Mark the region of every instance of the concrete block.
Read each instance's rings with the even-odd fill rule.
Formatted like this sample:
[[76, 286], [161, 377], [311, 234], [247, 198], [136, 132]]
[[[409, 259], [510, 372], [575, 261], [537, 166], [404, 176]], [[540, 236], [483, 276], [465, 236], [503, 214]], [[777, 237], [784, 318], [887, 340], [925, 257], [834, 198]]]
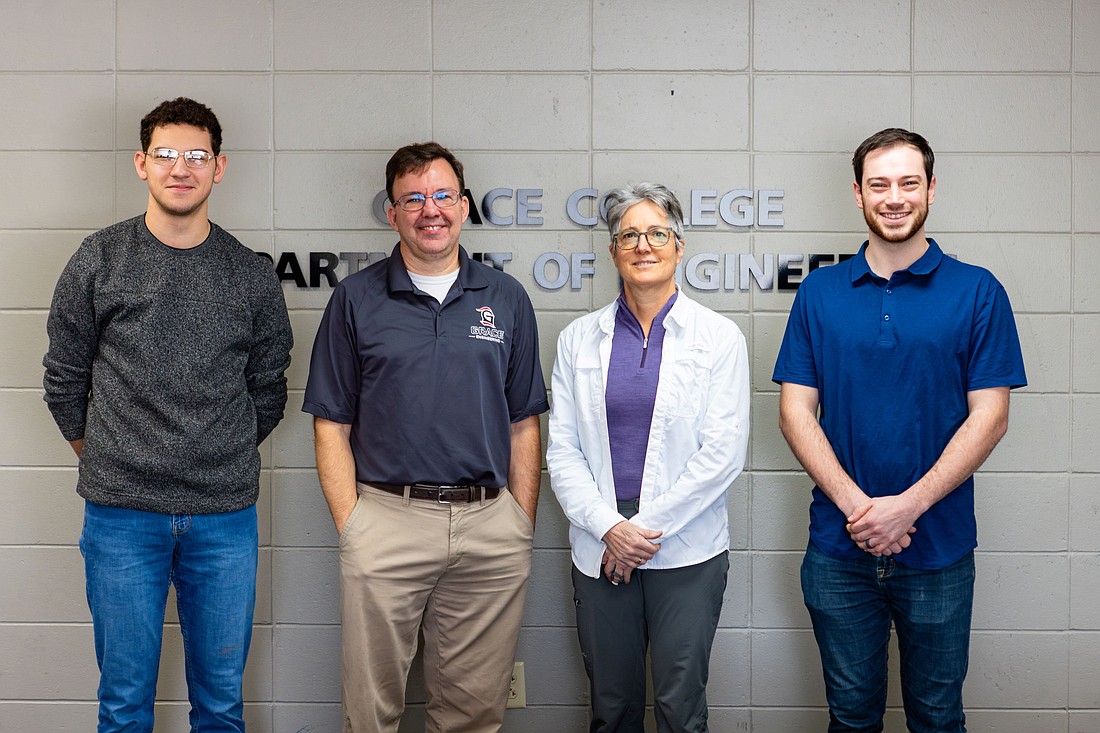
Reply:
[[[685, 237], [686, 244], [679, 274], [679, 285], [692, 299], [713, 310], [724, 312], [738, 311], [747, 312], [750, 307], [750, 296], [748, 292], [739, 290], [736, 269], [739, 255], [750, 250], [751, 235], [734, 230], [696, 227], [689, 230]], [[747, 340], [750, 334], [743, 330]]]
[[719, 621], [719, 629], [744, 629], [751, 626], [750, 612], [752, 593], [752, 578], [750, 552], [741, 550], [728, 553], [730, 563]]
[[[463, 234], [463, 244], [472, 256], [476, 253], [509, 253], [513, 259], [505, 263], [504, 271], [517, 279], [526, 290], [537, 313], [555, 311], [586, 312], [592, 309], [596, 275], [584, 273], [587, 269], [606, 270], [613, 267], [601, 248], [602, 238], [594, 245], [594, 234], [586, 231], [565, 232], [527, 228], [487, 228], [470, 225]], [[540, 340], [548, 344], [552, 355], [557, 333], [543, 333], [540, 325]], [[558, 253], [566, 259], [564, 269], [560, 260], [549, 261], [540, 259], [545, 253]], [[555, 288], [542, 287], [535, 279], [536, 266], [540, 272]], [[579, 289], [573, 290], [574, 277], [579, 278]], [[551, 363], [543, 363], [548, 372]], [[594, 255], [594, 260], [587, 255]]]
[[751, 454], [752, 464], [755, 470], [783, 470], [794, 471], [802, 468], [791, 452], [779, 429], [778, 422], [779, 399], [777, 393], [759, 393], [754, 396], [751, 433], [752, 437]]
[[[1070, 158], [1065, 156], [997, 155], [989, 156], [948, 154], [937, 157], [937, 196], [930, 212], [928, 228], [933, 237], [939, 231], [1013, 232], [1056, 232], [1065, 230], [1070, 214]], [[1019, 179], [1042, 181], [1042, 185], [999, 189], [992, 195], [972, 194], [987, 190], [989, 181]]]
[[328, 508], [318, 482], [316, 471], [312, 469], [278, 469], [272, 473], [272, 542], [277, 547], [312, 547], [335, 548], [337, 544], [337, 537]]
[[749, 84], [747, 75], [682, 75], [636, 73], [631, 75], [597, 74], [593, 75], [592, 146], [599, 150], [628, 149], [632, 150], [673, 149], [728, 151], [747, 150], [749, 145]]
[[431, 79], [425, 74], [283, 74], [275, 76], [274, 115], [276, 147], [280, 150], [371, 150], [392, 151], [414, 140], [431, 139]]
[[914, 77], [914, 97], [913, 126], [932, 143], [937, 153], [956, 152], [1063, 152], [1070, 150], [1070, 78], [1066, 76], [989, 76], [973, 75], [923, 76]]
[[1048, 555], [1005, 553], [979, 553], [976, 557], [975, 599], [972, 629], [1032, 630], [1060, 630], [1066, 628], [1070, 593], [1070, 575], [1068, 558], [1064, 555]]
[[236, 153], [243, 151], [269, 151], [272, 147], [272, 130], [273, 106], [272, 79], [269, 74], [251, 73], [198, 73], [178, 74], [137, 73], [120, 75], [116, 78], [117, 99], [114, 125], [116, 145], [120, 151], [132, 152], [140, 149], [140, 120], [161, 102], [181, 96], [190, 97], [206, 105], [216, 114], [223, 129], [222, 150], [236, 163]]
[[[984, 471], [1064, 471], [1068, 469], [1070, 458], [1069, 454], [1071, 423], [1069, 399], [1067, 395], [1045, 395], [1018, 393], [1012, 396], [1010, 423], [1008, 432], [983, 466]], [[1074, 422], [1073, 433], [1077, 434], [1077, 426]]]
[[795, 154], [791, 155], [771, 154], [756, 154], [754, 158], [754, 179], [758, 188], [784, 189], [783, 235], [801, 231], [824, 232], [861, 232], [851, 238], [862, 237], [855, 242], [856, 247], [862, 241], [865, 227], [861, 213], [854, 201], [851, 185], [853, 175], [850, 162], [850, 154]]
[[569, 549], [568, 532], [569, 524], [551, 489], [549, 475], [545, 471], [541, 474], [540, 489], [537, 516], [533, 545], [537, 549]]
[[1100, 315], [1090, 315], [1078, 314], [1073, 317], [1072, 349], [1066, 344], [1063, 350], [1072, 352], [1073, 391], [1077, 393], [1084, 392], [1100, 392]]
[[[757, 268], [762, 268], [771, 281], [765, 291], [752, 275], [745, 278], [752, 292], [753, 313], [781, 313], [783, 318], [783, 331], [799, 285], [810, 272], [810, 257], [815, 254], [833, 258], [818, 260], [817, 267], [825, 267], [838, 263], [840, 254], [855, 254], [867, 237], [865, 227], [862, 231], [855, 229], [843, 234], [802, 233], [782, 230], [766, 232], [757, 230], [753, 235], [753, 252]], [[766, 356], [773, 361], [769, 366], [762, 351], [755, 357], [766, 360], [762, 365], [769, 381], [783, 335], [781, 330], [775, 337], [775, 349]], [[785, 272], [779, 268], [780, 255], [788, 262]], [[846, 212], [848, 205], [846, 201], [843, 206]], [[777, 385], [770, 388], [778, 390]], [[847, 178], [851, 178], [850, 169]]]
[[810, 504], [813, 481], [804, 473], [800, 471], [789, 473], [770, 472], [753, 474], [752, 512], [752, 547], [756, 550], [783, 550], [804, 552], [808, 541], [808, 508]]
[[313, 416], [301, 411], [303, 393], [292, 389], [288, 396], [288, 401], [284, 417], [269, 439], [272, 445], [272, 455], [275, 468], [314, 468], [316, 463], [313, 438]]
[[[731, 190], [752, 188], [754, 184], [751, 169], [752, 158], [746, 153], [725, 152], [642, 152], [594, 152], [592, 156], [593, 184], [602, 195], [613, 188], [644, 181], [661, 183], [674, 191], [686, 216], [690, 218], [692, 189], [713, 189], [721, 196]], [[745, 230], [731, 227], [723, 221], [720, 225], [707, 227], [690, 227], [686, 234], [689, 244], [696, 232], [709, 231], [736, 232]], [[757, 176], [756, 181], [760, 188], [782, 188], [769, 178]], [[597, 228], [598, 234], [604, 237], [604, 247], [608, 244], [605, 224], [601, 223]], [[625, 143], [634, 141], [625, 136], [620, 139]]]
[[707, 686], [708, 704], [716, 706], [748, 706], [750, 697], [750, 635], [748, 631], [720, 629], [716, 634], [711, 653], [710, 675]]
[[1074, 318], [1067, 315], [1027, 315], [1018, 313], [1015, 317], [1024, 360], [1028, 384], [1021, 392], [1064, 393], [1069, 391], [1070, 379], [1070, 346], [1072, 342], [1071, 331], [1074, 326]]
[[1069, 633], [1069, 694], [1068, 707], [1073, 708], [1100, 708], [1100, 690], [1095, 683], [1095, 674], [1100, 665], [1100, 633]]
[[13, 730], [40, 731], [74, 731], [95, 730], [98, 719], [98, 706], [96, 702], [51, 700], [43, 702], [17, 701], [0, 701], [0, 719]]
[[873, 12], [869, 12], [866, 5], [855, 0], [843, 0], [826, 4], [803, 4], [773, 3], [755, 0], [753, 14], [753, 67], [758, 70], [854, 71], [910, 71], [911, 24], [909, 3], [898, 0], [891, 0], [876, 5]]
[[[470, 220], [467, 228], [471, 235], [493, 232], [521, 237], [533, 232], [547, 230], [563, 230], [570, 233], [588, 232], [590, 228], [572, 221], [567, 214], [567, 202], [571, 193], [592, 185], [589, 158], [588, 154], [576, 152], [545, 153], [526, 152], [464, 153], [461, 157], [466, 185], [473, 197], [470, 207], [480, 214], [484, 223], [479, 225]], [[529, 195], [528, 204], [541, 204], [541, 211], [533, 211], [528, 215], [542, 219], [542, 225], [518, 225], [520, 197], [517, 189], [542, 189], [542, 196]], [[496, 217], [512, 220], [508, 225], [498, 226], [489, 221], [485, 213], [486, 199], [489, 192], [500, 188], [509, 189], [509, 195], [492, 200], [492, 210]]]
[[825, 694], [818, 648], [812, 632], [807, 630], [756, 630], [752, 632], [751, 704], [755, 707], [795, 706], [799, 707], [820, 706], [825, 705]]
[[1095, 449], [1100, 443], [1100, 395], [1074, 395], [1072, 411], [1072, 469], [1081, 472], [1100, 472], [1100, 453]]
[[1069, 510], [1069, 482], [1065, 474], [1005, 473], [984, 472], [976, 479], [975, 496], [975, 507], [978, 523], [979, 551], [1056, 552], [1068, 550], [1067, 514], [1072, 516]]
[[1068, 671], [1065, 662], [1069, 651], [1068, 636], [1059, 633], [1033, 632], [977, 632], [972, 633], [969, 671], [964, 688], [964, 698], [970, 708], [1025, 709], [1064, 708], [1067, 702]]
[[0, 547], [0, 585], [9, 590], [0, 599], [0, 622], [35, 623], [43, 622], [82, 623], [91, 622], [85, 595], [84, 564], [78, 548], [66, 547]]
[[1004, 287], [1016, 313], [1064, 313], [1070, 309], [1070, 280], [1073, 269], [1072, 240], [1068, 235], [953, 233], [936, 239], [946, 253], [953, 255], [962, 261], [988, 269]]
[[575, 627], [576, 620], [571, 577], [572, 564], [569, 551], [562, 549], [535, 549], [532, 554], [532, 567], [524, 610], [523, 622], [524, 626], [555, 627]]
[[539, 75], [517, 74], [494, 75], [478, 74], [456, 74], [446, 76], [446, 82], [433, 85], [432, 108], [441, 111], [433, 121], [434, 135], [449, 148], [484, 149], [486, 139], [492, 139], [494, 150], [587, 150], [590, 143], [589, 132], [590, 88], [588, 76], [580, 74]]
[[1062, 711], [1028, 711], [976, 710], [966, 709], [966, 729], [972, 733], [1061, 733], [1066, 730], [1066, 713]]
[[110, 150], [115, 143], [110, 129], [112, 121], [113, 79], [108, 74], [0, 74], [0, 97], [6, 100], [6, 113], [0, 121], [0, 138], [6, 141], [3, 147], [13, 150]]
[[62, 437], [43, 399], [41, 390], [25, 391], [0, 390], [0, 414], [4, 414], [13, 425], [19, 425], [19, 431], [9, 431], [9, 436], [0, 442], [0, 465], [8, 467], [23, 466], [50, 467], [61, 467], [76, 466], [77, 460], [70, 446]]
[[0, 270], [0, 308], [7, 309], [36, 308], [49, 309], [55, 285], [58, 277], [88, 231], [44, 231], [0, 231], [0, 252], [4, 253], [5, 267]]
[[1040, 5], [1022, 0], [1010, 0], [995, 7], [979, 4], [961, 4], [945, 0], [922, 0], [915, 8], [913, 67], [915, 71], [985, 71], [989, 72], [1054, 71], [1069, 71], [1071, 67], [1070, 0], [1053, 0]]
[[1069, 733], [1092, 733], [1093, 731], [1100, 730], [1100, 712], [1086, 711], [1079, 712], [1073, 711], [1069, 713]]
[[115, 174], [110, 153], [88, 152], [0, 152], [0, 164], [8, 173], [0, 184], [0, 218], [7, 228], [56, 228], [97, 230], [113, 222], [111, 190]]
[[0, 471], [0, 501], [6, 509], [0, 513], [0, 537], [5, 545], [77, 545], [83, 521], [84, 501], [74, 492], [77, 478], [75, 467], [70, 469], [19, 469], [7, 467]]
[[[1100, 77], [1087, 75], [1073, 76], [1072, 97], [1073, 104], [1072, 127], [1073, 150], [1080, 152], [1100, 152], [1100, 129], [1097, 125], [1097, 115], [1096, 110], [1100, 109]], [[1098, 32], [1100, 32], [1100, 22], [1098, 22]], [[1099, 20], [1100, 13], [1096, 13]]]
[[829, 715], [822, 695], [822, 700], [819, 706], [815, 708], [754, 708], [752, 714], [752, 726], [749, 730], [755, 733], [790, 733], [794, 731], [811, 731], [826, 730], [829, 723]]
[[1078, 232], [1100, 232], [1100, 213], [1091, 202], [1095, 202], [1100, 196], [1100, 155], [1078, 155], [1074, 157], [1073, 176], [1073, 229]]
[[1100, 631], [1100, 563], [1097, 553], [1073, 554], [1069, 557], [1071, 585], [1069, 603], [1069, 621], [1068, 628]]
[[434, 3], [431, 15], [433, 71], [473, 70], [484, 71], [587, 71], [593, 44], [589, 2], [582, 0], [574, 0], [518, 7], [506, 0], [477, 0], [464, 3]]
[[1100, 312], [1100, 288], [1095, 288], [1095, 273], [1100, 271], [1100, 235], [1075, 235], [1073, 244], [1072, 289], [1074, 311], [1078, 313], [1086, 312], [1093, 313]]
[[527, 688], [527, 705], [588, 705], [588, 680], [584, 670], [575, 629], [566, 627], [525, 627], [521, 632], [515, 660], [524, 662]]
[[294, 335], [294, 345], [291, 352], [291, 364], [286, 373], [289, 389], [305, 389], [309, 372], [310, 360], [313, 344], [322, 315], [322, 311], [312, 310], [306, 311], [296, 310], [290, 312], [289, 316]]
[[803, 600], [800, 577], [800, 569], [804, 552], [787, 552], [779, 553], [769, 552], [765, 553], [754, 553], [752, 564], [752, 578], [753, 582], [752, 603], [753, 628], [806, 629], [812, 627]]
[[114, 47], [116, 26], [113, 0], [94, 0], [76, 5], [64, 0], [47, 0], [34, 4], [17, 4], [5, 9], [4, 23], [0, 29], [0, 68], [12, 71], [95, 70], [111, 70], [115, 68]]
[[274, 628], [273, 673], [273, 699], [290, 703], [303, 702], [310, 703], [339, 702], [341, 696], [340, 677], [341, 660], [340, 627], [335, 625], [325, 626], [306, 626], [282, 625]]
[[42, 388], [43, 373], [42, 358], [46, 351], [49, 343], [46, 333], [46, 313], [42, 311], [19, 311], [0, 314], [0, 329], [4, 333], [7, 346], [0, 355], [0, 387], [34, 389]]
[[274, 621], [278, 624], [339, 624], [339, 559], [335, 550], [295, 548], [274, 550], [272, 560], [272, 581]]
[[403, 6], [401, 12], [379, 12], [378, 5], [347, 0], [318, 4], [309, 0], [281, 0], [274, 4], [274, 53], [275, 69], [282, 70], [361, 70], [373, 71], [418, 70], [425, 71], [431, 68], [432, 35], [428, 30], [427, 24], [432, 12], [432, 3], [428, 0], [415, 0]]
[[1073, 21], [1074, 65], [1075, 70], [1079, 72], [1100, 72], [1100, 48], [1090, 40], [1100, 37], [1100, 6], [1090, 3], [1074, 3]]
[[1078, 552], [1100, 552], [1100, 474], [1072, 474], [1070, 478], [1069, 511], [1069, 549]]
[[733, 71], [745, 70], [748, 64], [751, 27], [749, 20], [750, 0], [736, 0], [717, 7], [702, 3], [685, 3], [675, 7], [675, 22], [669, 23], [669, 7], [658, 0], [646, 0], [632, 4], [631, 12], [624, 12], [621, 5], [603, 0], [592, 5], [592, 36], [598, 40], [592, 48], [592, 68], [599, 70], [610, 69], [633, 70], [700, 70]]
[[775, 314], [754, 312], [752, 317], [753, 329], [752, 389], [757, 392], [777, 392], [781, 387], [772, 381], [775, 364], [786, 328], [789, 314], [785, 313]]
[[17, 669], [7, 665], [0, 675], [0, 699], [29, 702], [40, 700], [95, 700], [99, 674], [95, 659], [92, 629], [90, 625], [46, 624], [8, 625], [0, 623], [0, 648], [4, 648], [6, 660], [19, 660]]
[[747, 550], [751, 547], [750, 531], [751, 514], [750, 510], [751, 472], [744, 470], [735, 480], [728, 493], [728, 516], [730, 539], [730, 549], [735, 550]]
[[[1069, 388], [1071, 367], [1070, 346], [1072, 339], [1071, 331], [1076, 328], [1074, 320], [1067, 316], [1046, 316], [1021, 314], [1020, 309], [1016, 308], [1016, 324], [1024, 359], [1028, 382], [1024, 389], [1029, 392], [1067, 392]], [[1080, 372], [1074, 370], [1075, 375]]]
[[758, 75], [753, 80], [753, 146], [756, 151], [811, 152], [832, 152], [849, 153], [859, 143], [853, 138], [865, 129], [867, 135], [876, 130], [908, 125], [911, 118], [912, 83], [909, 78], [896, 76], [815, 75]]
[[[268, 70], [272, 68], [272, 3], [264, 0], [242, 3], [222, 3], [215, 0], [204, 0], [184, 6], [163, 0], [118, 0], [115, 13], [118, 32], [115, 51], [119, 69], [196, 70]], [[191, 34], [184, 31], [197, 22], [201, 23], [202, 32]]]
[[[397, 234], [388, 229], [373, 232], [351, 231], [276, 231], [274, 235], [274, 260], [283, 282], [284, 296], [291, 311], [308, 309], [316, 311], [318, 318], [330, 299], [334, 287], [318, 268], [325, 263], [319, 260], [317, 267], [311, 267], [310, 252], [331, 253], [337, 257], [347, 252], [345, 260], [339, 260], [335, 271], [338, 282], [366, 267], [368, 263], [360, 258], [366, 255], [381, 259], [387, 256], [397, 241]], [[294, 256], [300, 270], [299, 278], [306, 283], [304, 288], [296, 281], [296, 274], [292, 266], [282, 259], [290, 254]], [[313, 342], [314, 333], [304, 333], [296, 335], [296, 340], [304, 338], [307, 358]], [[364, 210], [370, 205], [369, 197], [363, 197]]]
[[365, 251], [379, 250], [389, 252], [396, 240], [387, 224], [377, 221], [371, 212], [374, 196], [385, 188], [385, 165], [391, 154], [348, 153], [277, 153], [274, 162], [274, 224], [277, 229], [373, 229], [388, 232], [374, 246], [366, 247]]

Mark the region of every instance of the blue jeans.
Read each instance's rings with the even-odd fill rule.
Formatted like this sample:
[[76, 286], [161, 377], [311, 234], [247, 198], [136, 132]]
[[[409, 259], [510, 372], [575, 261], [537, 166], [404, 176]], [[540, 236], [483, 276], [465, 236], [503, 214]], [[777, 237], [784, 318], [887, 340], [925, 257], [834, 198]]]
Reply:
[[931, 571], [910, 569], [888, 557], [841, 560], [826, 556], [810, 542], [801, 569], [802, 588], [820, 651], [830, 712], [829, 733], [880, 733], [887, 699], [887, 659], [891, 620], [898, 636], [904, 709], [909, 730], [915, 733], [964, 733], [966, 729], [962, 703], [962, 689], [967, 670], [974, 580], [973, 552], [947, 568]]
[[192, 732], [244, 732], [242, 679], [251, 638], [258, 547], [256, 507], [228, 513], [201, 515], [172, 515], [109, 507], [87, 502], [80, 546], [85, 562], [88, 601], [93, 621], [96, 656], [101, 674], [99, 689], [99, 733], [147, 733], [153, 729], [155, 695], [168, 586], [174, 583], [184, 648]]

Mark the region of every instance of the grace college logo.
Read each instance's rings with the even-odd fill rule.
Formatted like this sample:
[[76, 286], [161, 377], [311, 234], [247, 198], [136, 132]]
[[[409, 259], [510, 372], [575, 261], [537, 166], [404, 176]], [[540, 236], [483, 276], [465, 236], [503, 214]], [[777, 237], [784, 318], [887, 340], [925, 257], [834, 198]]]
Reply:
[[471, 325], [469, 337], [481, 340], [491, 341], [499, 344], [503, 344], [505, 334], [504, 330], [496, 328], [496, 317], [491, 307], [487, 306], [483, 306], [475, 309], [478, 314], [479, 320], [479, 325]]

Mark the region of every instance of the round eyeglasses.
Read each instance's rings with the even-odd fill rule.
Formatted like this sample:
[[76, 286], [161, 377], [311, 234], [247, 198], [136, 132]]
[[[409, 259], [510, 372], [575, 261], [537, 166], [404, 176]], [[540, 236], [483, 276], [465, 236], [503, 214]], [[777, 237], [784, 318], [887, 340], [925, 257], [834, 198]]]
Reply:
[[212, 154], [204, 150], [191, 150], [182, 152], [171, 148], [158, 147], [150, 150], [146, 155], [151, 158], [155, 164], [163, 166], [174, 166], [178, 158], [182, 157], [187, 168], [197, 169], [204, 168], [215, 158]]
[[441, 189], [427, 196], [421, 193], [410, 193], [400, 196], [394, 201], [394, 205], [404, 211], [409, 212], [422, 210], [429, 197], [437, 208], [451, 208], [458, 204], [461, 196], [457, 190], [451, 189]]
[[614, 239], [617, 248], [624, 251], [629, 251], [636, 248], [644, 237], [651, 248], [659, 248], [668, 245], [673, 239], [673, 229], [666, 227], [652, 227], [644, 232], [629, 230], [618, 233]]

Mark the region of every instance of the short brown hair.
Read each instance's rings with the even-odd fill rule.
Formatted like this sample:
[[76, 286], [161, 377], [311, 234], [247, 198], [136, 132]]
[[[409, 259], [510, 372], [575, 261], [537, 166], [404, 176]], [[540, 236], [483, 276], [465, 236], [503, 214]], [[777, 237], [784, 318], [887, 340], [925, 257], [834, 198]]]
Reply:
[[889, 148], [899, 145], [908, 145], [917, 149], [923, 156], [927, 183], [933, 178], [934, 154], [927, 140], [919, 134], [900, 128], [888, 128], [878, 132], [864, 140], [856, 150], [852, 160], [856, 184], [862, 186], [862, 177], [865, 158], [874, 150]]
[[432, 141], [404, 146], [396, 151], [387, 163], [386, 170], [386, 190], [389, 201], [394, 202], [393, 186], [397, 178], [411, 172], [419, 172], [425, 170], [437, 159], [443, 159], [451, 166], [457, 178], [460, 197], [465, 190], [463, 167], [451, 151], [436, 142]]

